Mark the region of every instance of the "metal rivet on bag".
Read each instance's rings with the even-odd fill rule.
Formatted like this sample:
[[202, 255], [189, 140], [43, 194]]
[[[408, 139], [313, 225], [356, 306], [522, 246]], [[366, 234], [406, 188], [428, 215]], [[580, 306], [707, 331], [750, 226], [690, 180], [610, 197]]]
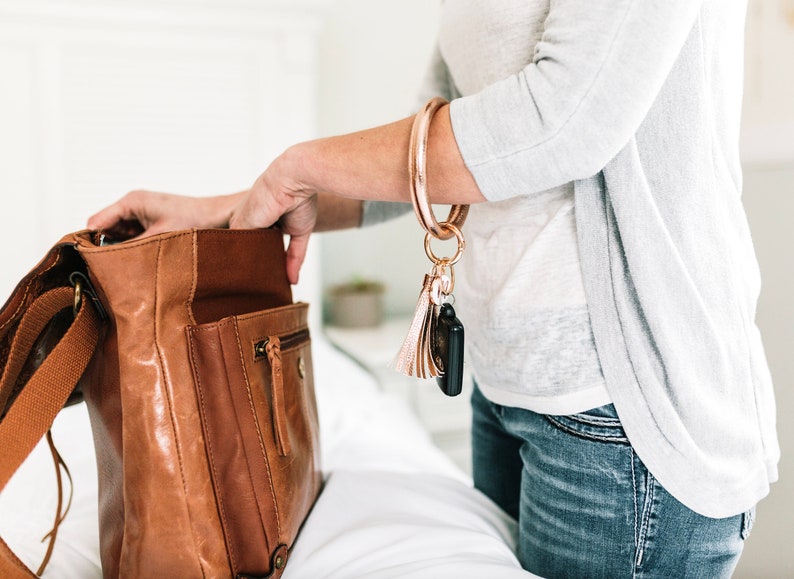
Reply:
[[276, 557], [274, 564], [276, 569], [282, 569], [284, 566], [284, 558], [280, 555]]
[[298, 371], [301, 378], [305, 378], [306, 370], [305, 363], [303, 357], [299, 357], [298, 360]]
[[262, 358], [267, 356], [267, 349], [266, 349], [269, 339], [265, 339], [267, 340], [260, 341], [254, 344], [255, 358]]

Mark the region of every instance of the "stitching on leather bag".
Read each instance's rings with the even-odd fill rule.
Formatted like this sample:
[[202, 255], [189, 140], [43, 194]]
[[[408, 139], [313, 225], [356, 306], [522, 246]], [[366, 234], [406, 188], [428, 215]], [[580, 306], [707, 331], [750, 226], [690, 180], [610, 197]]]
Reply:
[[[161, 246], [159, 237], [155, 241], [158, 243], [155, 274], [154, 305], [155, 305], [154, 318], [154, 343], [157, 351], [160, 373], [165, 379], [165, 374], [161, 348], [158, 341], [158, 285], [157, 280], [159, 276], [162, 244]], [[171, 397], [171, 393], [164, 380], [165, 398], [168, 402], [169, 408], [169, 417], [172, 429], [172, 435], [177, 454], [184, 496], [187, 497], [188, 493], [185, 479], [184, 462], [180, 446], [177, 440], [173, 401]], [[194, 530], [194, 526], [191, 520], [190, 524], [192, 537], [194, 542], [194, 547], [197, 557], [197, 561], [203, 578], [207, 578], [202, 562], [202, 558], [198, 557], [199, 549]], [[185, 507], [189, 520], [191, 519], [191, 510], [185, 500]]]
[[[154, 236], [150, 239], [143, 239], [129, 244], [105, 246], [83, 247], [84, 251], [92, 253], [108, 253], [120, 251], [124, 251], [167, 240], [177, 239], [181, 237], [193, 235], [196, 230], [191, 230], [182, 232], [175, 232], [171, 234], [162, 234]], [[258, 230], [232, 230], [221, 229], [217, 230], [212, 230], [212, 234], [225, 235], [259, 235], [262, 233]]]
[[[203, 413], [206, 414], [206, 406], [201, 385], [200, 373], [195, 354], [195, 343], [192, 336], [193, 332], [192, 328], [188, 328], [191, 360], [194, 368], [194, 377], [198, 387], [199, 401]], [[210, 457], [210, 466], [216, 481], [219, 477], [213, 458], [214, 454], [212, 447], [212, 441], [207, 430], [204, 434], [206, 441], [207, 450]], [[229, 525], [225, 515], [222, 496], [218, 493], [214, 494], [220, 505], [220, 514], [224, 527], [228, 529]], [[235, 554], [230, 545], [226, 545], [229, 547], [228, 551], [234, 568], [237, 568], [237, 560]], [[228, 373], [227, 375], [227, 383], [228, 381]]]
[[[223, 323], [223, 325], [231, 324], [234, 330], [238, 354], [246, 386], [246, 395], [248, 399], [253, 421], [256, 426], [257, 437], [260, 447], [264, 455], [264, 445], [254, 409], [249, 381], [245, 365], [244, 355], [243, 351], [236, 317], [232, 317], [231, 319]], [[271, 495], [275, 504], [275, 496], [269, 464], [266, 460], [265, 463], [270, 481]], [[254, 480], [249, 467], [248, 466], [249, 479], [253, 487], [255, 487]], [[260, 520], [260, 524], [263, 533], [267, 538], [267, 533], [264, 523]], [[280, 528], [278, 522], [278, 512], [274, 505], [274, 512], [276, 513], [277, 529], [280, 534]], [[254, 499], [257, 503], [257, 508], [259, 508], [259, 501], [256, 494], [254, 494]], [[231, 387], [231, 380], [229, 382]]]
[[[307, 426], [313, 424], [309, 412], [306, 378], [303, 378], [302, 401], [303, 411]], [[312, 457], [317, 456], [315, 455], [314, 440], [314, 433], [311, 428], [307, 428], [308, 437], [308, 441]], [[301, 345], [301, 351], [307, 348], [309, 360], [311, 357], [311, 338], [306, 342]], [[316, 473], [315, 462], [312, 458], [311, 467], [313, 484], [317, 480]], [[318, 490], [317, 485], [322, 484], [320, 480], [320, 483], [314, 484], [315, 488], [313, 489], [315, 494]], [[312, 361], [312, 380], [313, 378], [313, 359]], [[313, 382], [310, 387], [313, 391]]]
[[[259, 312], [254, 312], [237, 316], [240, 320], [256, 320], [269, 318], [279, 316], [283, 312], [299, 311], [305, 309], [306, 304], [302, 301], [297, 303], [291, 304]], [[302, 320], [294, 323], [295, 328], [299, 328], [303, 326]]]
[[25, 285], [25, 290], [21, 300], [16, 309], [9, 319], [0, 326], [0, 331], [4, 330], [9, 325], [14, 321], [19, 313], [25, 306], [27, 298], [30, 292], [31, 287], [36, 280], [40, 278], [54, 268], [61, 260], [61, 255], [60, 252], [49, 266], [40, 272]]
[[193, 306], [197, 289], [198, 267], [197, 237], [194, 230], [192, 238], [192, 244], [191, 248], [192, 254], [192, 277], [191, 290], [187, 301], [185, 305], [187, 310], [190, 322], [194, 325], [197, 323], [194, 315]]
[[276, 498], [271, 469], [261, 432], [259, 428], [251, 392], [251, 388], [245, 364], [243, 351], [237, 323], [235, 318], [233, 318], [234, 322], [235, 337], [237, 342], [239, 354], [246, 386], [246, 391], [252, 416], [257, 427], [257, 434], [263, 459], [268, 473], [268, 479], [275, 515], [278, 538], [282, 536], [278, 506]]
[[209, 230], [203, 230], [212, 235], [253, 235], [257, 236], [260, 235], [264, 236], [264, 232], [269, 230], [266, 229], [213, 229]]
[[27, 299], [33, 280], [26, 284], [24, 293], [21, 300], [13, 314], [9, 318], [6, 322], [0, 325], [0, 331], [4, 330], [6, 327], [16, 320], [17, 316], [22, 309]]
[[159, 244], [163, 241], [168, 240], [177, 239], [181, 237], [192, 235], [192, 231], [178, 233], [157, 235], [127, 244], [118, 245], [102, 246], [84, 247], [81, 249], [87, 253], [110, 253], [130, 250], [153, 244]]
[[211, 324], [205, 325], [192, 325], [188, 328], [191, 333], [195, 333], [211, 331], [221, 326], [218, 322], [212, 322]]

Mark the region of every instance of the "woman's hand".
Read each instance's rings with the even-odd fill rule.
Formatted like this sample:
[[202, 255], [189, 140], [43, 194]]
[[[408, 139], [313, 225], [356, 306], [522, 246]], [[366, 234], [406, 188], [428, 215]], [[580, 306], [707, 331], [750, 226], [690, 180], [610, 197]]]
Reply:
[[169, 231], [193, 228], [206, 228], [227, 227], [233, 209], [246, 192], [213, 197], [192, 197], [138, 190], [129, 193], [116, 202], [89, 218], [87, 226], [92, 229], [102, 229], [112, 238], [121, 240], [153, 235]]
[[232, 212], [229, 222], [229, 227], [245, 229], [269, 227], [277, 223], [282, 231], [290, 237], [287, 253], [287, 273], [289, 281], [294, 284], [298, 282], [299, 272], [306, 255], [309, 238], [316, 226], [318, 211], [317, 191], [297, 178], [298, 173], [295, 162], [298, 157], [293, 147], [278, 157], [256, 181], [247, 194], [243, 196]]
[[110, 238], [120, 240], [135, 239], [169, 231], [193, 228], [214, 228], [229, 227], [237, 229], [264, 228], [277, 224], [290, 238], [287, 254], [287, 274], [291, 283], [297, 283], [301, 266], [305, 258], [309, 239], [317, 220], [317, 193], [296, 181], [290, 149], [273, 162], [249, 190], [230, 195], [211, 197], [193, 197], [139, 190], [128, 193], [118, 201], [89, 218], [88, 228], [106, 231]]

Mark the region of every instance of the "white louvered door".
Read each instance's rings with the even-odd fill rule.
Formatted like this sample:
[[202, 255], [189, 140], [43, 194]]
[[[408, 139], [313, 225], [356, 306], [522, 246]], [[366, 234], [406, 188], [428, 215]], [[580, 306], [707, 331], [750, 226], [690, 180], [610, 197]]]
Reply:
[[[0, 0], [0, 297], [3, 302], [15, 283], [64, 232], [83, 228], [88, 216], [129, 190], [139, 188], [203, 195], [236, 191], [250, 185], [267, 163], [289, 144], [314, 136], [316, 103], [316, 43], [323, 0], [273, 0], [181, 1]], [[318, 284], [310, 270], [306, 276], [309, 285]]]

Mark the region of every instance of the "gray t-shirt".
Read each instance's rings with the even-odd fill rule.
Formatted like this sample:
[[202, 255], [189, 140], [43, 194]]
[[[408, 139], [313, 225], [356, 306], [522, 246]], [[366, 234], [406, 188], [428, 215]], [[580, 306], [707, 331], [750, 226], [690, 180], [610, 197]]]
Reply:
[[[741, 169], [738, 152], [745, 4], [742, 0], [668, 0], [661, 2], [554, 0], [488, 2], [484, 0], [448, 0], [444, 3], [440, 53], [431, 67], [428, 91], [455, 99], [450, 108], [453, 130], [463, 158], [486, 198], [492, 203], [573, 184], [579, 256], [589, 316], [605, 384], [635, 451], [662, 485], [684, 504], [705, 516], [722, 517], [746, 511], [765, 495], [776, 478], [779, 455], [771, 381], [754, 315], [761, 282], [741, 198]], [[499, 58], [512, 62], [517, 56], [499, 52], [507, 35], [541, 34], [523, 68], [505, 76], [493, 75], [485, 88], [469, 93], [456, 76], [465, 67], [490, 69]], [[456, 60], [473, 30], [493, 49], [485, 52], [469, 51]], [[541, 32], [527, 29], [528, 10], [547, 11]], [[379, 205], [365, 205], [365, 221], [378, 218]], [[463, 42], [444, 44], [447, 35], [461, 35]]]
[[[474, 375], [485, 396], [498, 403], [553, 414], [573, 414], [610, 402], [594, 346], [579, 261], [574, 205], [574, 183], [570, 181], [540, 192], [524, 188], [500, 195], [503, 200], [472, 206], [464, 230], [469, 247], [457, 271], [456, 298], [467, 329], [467, 356]], [[548, 0], [501, 3], [498, 11], [484, 2], [447, 2], [439, 35], [439, 49], [456, 89], [463, 96], [478, 94], [491, 84], [520, 72], [532, 61], [542, 37], [549, 6]]]

